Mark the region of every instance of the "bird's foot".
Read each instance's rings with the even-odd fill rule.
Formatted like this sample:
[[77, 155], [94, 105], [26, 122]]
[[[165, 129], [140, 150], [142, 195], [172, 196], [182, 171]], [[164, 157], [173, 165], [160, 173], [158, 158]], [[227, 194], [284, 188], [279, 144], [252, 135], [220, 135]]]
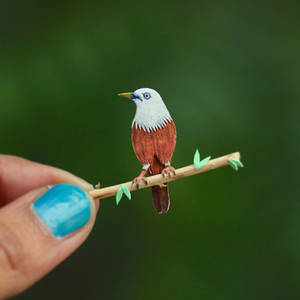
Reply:
[[139, 189], [139, 187], [143, 182], [146, 186], [148, 183], [146, 177], [142, 176], [139, 176], [135, 178], [132, 182], [133, 187], [135, 184], [136, 186], [136, 188]]
[[176, 174], [175, 169], [171, 166], [167, 166], [169, 167], [164, 168], [161, 173], [163, 177], [168, 177], [166, 176], [170, 177]]

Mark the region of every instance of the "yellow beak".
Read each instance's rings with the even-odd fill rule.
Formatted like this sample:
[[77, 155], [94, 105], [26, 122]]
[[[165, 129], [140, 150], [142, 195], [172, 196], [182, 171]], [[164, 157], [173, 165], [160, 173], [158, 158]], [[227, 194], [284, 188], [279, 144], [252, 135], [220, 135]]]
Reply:
[[126, 92], [128, 93], [120, 93], [117, 95], [125, 98], [132, 99], [132, 96], [130, 92]]

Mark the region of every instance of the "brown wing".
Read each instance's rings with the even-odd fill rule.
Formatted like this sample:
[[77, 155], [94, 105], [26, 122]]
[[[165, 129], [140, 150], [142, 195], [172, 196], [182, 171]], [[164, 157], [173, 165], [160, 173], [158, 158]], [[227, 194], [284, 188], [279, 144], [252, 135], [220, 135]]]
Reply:
[[163, 164], [167, 162], [171, 162], [171, 161], [176, 144], [176, 128], [174, 123], [171, 119], [164, 128], [156, 131], [157, 132], [155, 140], [155, 153], [160, 162]]
[[174, 122], [170, 120], [164, 128], [155, 131], [147, 132], [142, 129], [138, 129], [133, 125], [132, 132], [132, 144], [135, 152], [137, 156], [141, 163], [145, 164], [153, 162], [155, 157], [158, 159], [161, 164], [168, 162], [170, 162], [175, 148], [176, 142], [176, 128]]

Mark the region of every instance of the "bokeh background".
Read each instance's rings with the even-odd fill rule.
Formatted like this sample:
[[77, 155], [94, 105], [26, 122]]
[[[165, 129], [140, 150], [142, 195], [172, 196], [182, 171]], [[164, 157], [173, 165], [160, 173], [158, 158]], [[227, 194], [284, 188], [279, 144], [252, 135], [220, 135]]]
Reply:
[[114, 198], [103, 199], [95, 228], [85, 244], [51, 273], [16, 299], [230, 299], [300, 299], [300, 195], [299, 191], [300, 29], [299, 10], [294, 1], [90, 1], [17, 0], [1, 2], [0, 21], [0, 117], [1, 152], [17, 155], [68, 170], [95, 184], [99, 181], [106, 186], [133, 179], [141, 169], [131, 147], [130, 128], [135, 111], [135, 104], [115, 96], [119, 92], [132, 91], [141, 87], [156, 88], [164, 99], [177, 125], [178, 137], [173, 163], [177, 168], [191, 163], [195, 149], [199, 147], [202, 157], [209, 155], [215, 157], [240, 150], [245, 168], [237, 172], [227, 167], [170, 184], [171, 208], [167, 215], [159, 216], [153, 210], [150, 189], [134, 193], [132, 201], [123, 199], [117, 209]]

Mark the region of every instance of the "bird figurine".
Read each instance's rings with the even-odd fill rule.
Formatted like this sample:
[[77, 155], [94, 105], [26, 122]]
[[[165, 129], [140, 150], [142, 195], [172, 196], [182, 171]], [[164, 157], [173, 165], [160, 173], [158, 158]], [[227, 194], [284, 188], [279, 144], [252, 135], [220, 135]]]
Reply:
[[[119, 96], [130, 99], [136, 103], [136, 113], [132, 123], [132, 132], [131, 137], [133, 148], [137, 157], [142, 165], [142, 172], [131, 182], [138, 188], [143, 181], [147, 185], [147, 180], [145, 176], [148, 171], [150, 175], [162, 174], [162, 176], [171, 176], [175, 175], [175, 170], [171, 165], [171, 161], [176, 143], [176, 128], [174, 122], [169, 113], [166, 106], [158, 92], [149, 88], [142, 88], [133, 92], [125, 93], [120, 93]], [[161, 186], [152, 186], [152, 197], [154, 207], [159, 214], [169, 211], [170, 201], [167, 184]]]

